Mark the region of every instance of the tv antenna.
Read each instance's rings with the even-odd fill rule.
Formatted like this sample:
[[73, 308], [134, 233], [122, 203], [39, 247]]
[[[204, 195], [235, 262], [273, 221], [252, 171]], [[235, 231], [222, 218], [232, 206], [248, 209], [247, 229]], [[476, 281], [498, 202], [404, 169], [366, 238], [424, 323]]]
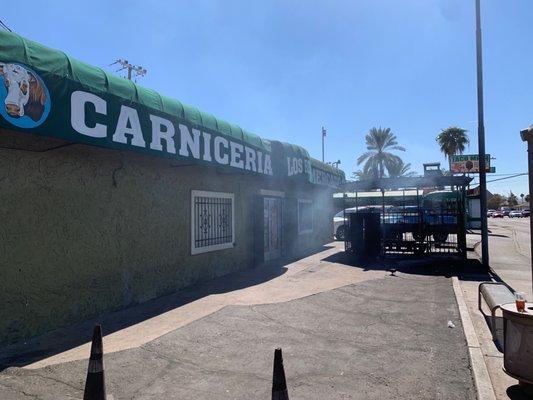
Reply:
[[142, 77], [146, 75], [147, 71], [146, 69], [141, 66], [136, 66], [132, 64], [127, 60], [122, 59], [118, 59], [113, 63], [109, 65], [111, 66], [117, 64], [122, 67], [115, 71], [118, 72], [123, 70], [127, 70], [127, 78], [128, 80], [132, 80], [132, 76], [137, 82], [137, 77]]

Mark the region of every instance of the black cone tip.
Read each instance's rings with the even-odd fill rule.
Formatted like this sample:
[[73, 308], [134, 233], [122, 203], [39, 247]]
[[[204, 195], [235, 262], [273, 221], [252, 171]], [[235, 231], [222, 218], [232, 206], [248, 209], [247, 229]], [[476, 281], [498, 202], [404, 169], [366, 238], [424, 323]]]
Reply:
[[284, 391], [288, 390], [287, 389], [286, 381], [283, 363], [282, 350], [281, 348], [275, 349], [273, 372], [273, 386], [272, 388], [273, 392]]
[[102, 330], [100, 324], [95, 324], [93, 331], [91, 349], [83, 400], [106, 400], [105, 379], [104, 375], [103, 362]]
[[103, 353], [102, 332], [101, 325], [99, 324], [95, 324], [93, 331], [91, 349], [91, 356], [98, 355], [102, 355]]

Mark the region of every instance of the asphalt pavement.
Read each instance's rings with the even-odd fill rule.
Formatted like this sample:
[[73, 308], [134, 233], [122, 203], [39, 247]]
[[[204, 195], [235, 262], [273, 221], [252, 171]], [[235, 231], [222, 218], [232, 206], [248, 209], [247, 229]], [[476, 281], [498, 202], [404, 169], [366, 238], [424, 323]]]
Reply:
[[[452, 269], [439, 270], [419, 263], [412, 268], [406, 263], [396, 265], [397, 272], [390, 273], [386, 264], [350, 264], [337, 247], [302, 261], [307, 266], [291, 276], [290, 271], [271, 294], [272, 303], [227, 305], [157, 337], [131, 348], [110, 353], [104, 341], [107, 392], [115, 399], [270, 399], [273, 354], [276, 347], [283, 347], [286, 375], [291, 399], [475, 399], [476, 395], [470, 369], [468, 351], [451, 282]], [[39, 368], [10, 367], [0, 373], [0, 398], [5, 400], [26, 399], [81, 399], [87, 368], [87, 359], [52, 364]], [[282, 286], [293, 285], [299, 278], [308, 282], [305, 287], [318, 286], [315, 275], [330, 276], [336, 272], [340, 276], [351, 277], [352, 282], [345, 285], [336, 282], [333, 288], [326, 288], [288, 300], [276, 301]], [[274, 284], [266, 281], [246, 289], [249, 297], [264, 290], [264, 286]], [[225, 296], [236, 296], [231, 291]]]

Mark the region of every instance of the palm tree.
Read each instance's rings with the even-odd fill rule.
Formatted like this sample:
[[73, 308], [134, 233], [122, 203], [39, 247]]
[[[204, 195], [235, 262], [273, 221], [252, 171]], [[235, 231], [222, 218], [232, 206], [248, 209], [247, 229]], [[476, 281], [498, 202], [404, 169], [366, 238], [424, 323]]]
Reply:
[[408, 177], [416, 175], [416, 173], [410, 170], [412, 164], [408, 163], [405, 163], [401, 158], [397, 157], [398, 158], [387, 166], [388, 175], [391, 177]]
[[445, 157], [448, 158], [451, 156], [458, 154], [463, 154], [466, 146], [470, 144], [468, 136], [467, 130], [460, 128], [456, 126], [452, 126], [441, 131], [441, 133], [437, 136], [436, 140], [440, 147], [441, 152], [444, 153]]
[[367, 169], [363, 168], [362, 170], [358, 170], [353, 172], [352, 174], [352, 178], [356, 180], [364, 180], [373, 179], [377, 178], [378, 175], [377, 170]]
[[357, 160], [357, 164], [365, 163], [364, 168], [365, 171], [372, 171], [376, 173], [377, 177], [382, 178], [385, 174], [385, 169], [395, 161], [399, 157], [389, 152], [392, 150], [406, 151], [403, 147], [398, 144], [396, 136], [392, 133], [390, 128], [372, 127], [365, 137], [365, 141], [368, 151], [359, 156]]

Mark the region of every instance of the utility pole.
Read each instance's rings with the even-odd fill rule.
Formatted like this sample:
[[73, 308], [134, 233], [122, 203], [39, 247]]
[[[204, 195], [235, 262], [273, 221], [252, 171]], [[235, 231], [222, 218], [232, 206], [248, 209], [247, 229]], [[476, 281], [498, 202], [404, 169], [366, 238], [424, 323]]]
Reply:
[[478, 142], [479, 164], [479, 174], [481, 225], [482, 263], [485, 267], [489, 267], [488, 229], [487, 218], [487, 201], [485, 147], [484, 111], [483, 104], [483, 83], [482, 60], [482, 44], [481, 23], [480, 0], [476, 0], [476, 42], [477, 64], [477, 91], [478, 113]]
[[146, 69], [141, 66], [136, 66], [128, 62], [128, 60], [121, 59], [117, 59], [114, 63], [110, 64], [110, 66], [113, 65], [118, 64], [122, 67], [115, 72], [118, 72], [125, 69], [127, 70], [127, 79], [130, 80], [132, 79], [132, 75], [135, 74], [135, 78], [138, 76], [142, 77], [142, 76], [146, 75], [147, 71]]
[[326, 135], [326, 130], [322, 125], [322, 162], [325, 162], [324, 151], [324, 142]]
[[[528, 169], [529, 175], [528, 179], [529, 185], [529, 189], [530, 197], [533, 192], [533, 125], [530, 125], [529, 127], [520, 131], [520, 135], [522, 140], [528, 143], [527, 151], [528, 153]], [[533, 217], [530, 217], [530, 246], [533, 251]], [[532, 292], [533, 290], [533, 258], [532, 260], [531, 268], [532, 272]]]

